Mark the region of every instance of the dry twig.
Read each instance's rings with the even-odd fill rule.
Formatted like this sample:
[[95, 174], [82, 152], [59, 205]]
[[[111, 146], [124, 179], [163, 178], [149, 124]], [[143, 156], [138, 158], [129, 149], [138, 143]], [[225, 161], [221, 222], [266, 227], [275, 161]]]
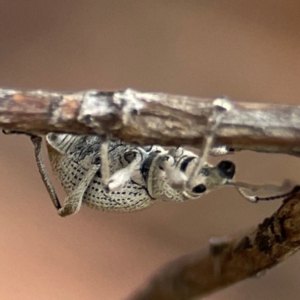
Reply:
[[[24, 91], [0, 89], [0, 127], [4, 129], [24, 131], [34, 133], [61, 132], [83, 134], [99, 134], [121, 139], [127, 142], [136, 142], [141, 144], [188, 145], [196, 147], [200, 147], [206, 125], [212, 109], [212, 99], [206, 99], [172, 95], [160, 93], [143, 93], [128, 89], [124, 91], [110, 92], [90, 91], [69, 94], [39, 91]], [[233, 102], [235, 106], [222, 120], [216, 139], [216, 143], [226, 145], [237, 150], [248, 150], [299, 155], [300, 151], [300, 106], [250, 103]]]

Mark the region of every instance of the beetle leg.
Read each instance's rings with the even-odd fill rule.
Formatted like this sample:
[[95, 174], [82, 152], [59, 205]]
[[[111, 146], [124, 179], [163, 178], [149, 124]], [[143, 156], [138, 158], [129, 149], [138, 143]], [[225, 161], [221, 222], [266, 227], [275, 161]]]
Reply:
[[35, 157], [39, 172], [50, 197], [56, 209], [59, 210], [61, 207], [60, 203], [55, 190], [48, 175], [42, 156], [42, 137], [34, 135], [31, 135], [31, 140], [34, 146], [35, 152], [34, 150], [35, 156]]
[[59, 210], [58, 208], [58, 214], [63, 217], [71, 215], [76, 213], [80, 210], [82, 203], [84, 194], [86, 191], [89, 185], [93, 179], [96, 173], [99, 169], [99, 165], [92, 165], [85, 175], [85, 176], [75, 188], [73, 191], [71, 191], [65, 199], [63, 205]]

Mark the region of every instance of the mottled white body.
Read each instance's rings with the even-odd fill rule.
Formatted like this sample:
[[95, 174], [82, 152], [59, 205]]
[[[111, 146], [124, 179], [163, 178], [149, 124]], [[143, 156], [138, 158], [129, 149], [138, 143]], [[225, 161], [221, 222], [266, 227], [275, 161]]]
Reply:
[[188, 194], [182, 184], [191, 173], [199, 157], [192, 152], [180, 147], [167, 150], [159, 146], [148, 146], [142, 147], [130, 145], [120, 141], [108, 141], [108, 158], [110, 174], [119, 174], [125, 178], [117, 190], [107, 190], [107, 186], [104, 184], [101, 172], [101, 143], [103, 142], [99, 136], [79, 136], [68, 134], [61, 134], [49, 133], [46, 138], [49, 156], [54, 172], [58, 177], [68, 196], [78, 189], [79, 184], [89, 176], [89, 181], [82, 193], [82, 201], [92, 208], [125, 212], [142, 209], [151, 205], [158, 199], [167, 201], [180, 202], [192, 198], [198, 198], [201, 194], [225, 184], [234, 174], [234, 164], [228, 166], [232, 168], [230, 176], [226, 176], [218, 166], [213, 167], [207, 164], [202, 168], [196, 179], [196, 186], [198, 190]]

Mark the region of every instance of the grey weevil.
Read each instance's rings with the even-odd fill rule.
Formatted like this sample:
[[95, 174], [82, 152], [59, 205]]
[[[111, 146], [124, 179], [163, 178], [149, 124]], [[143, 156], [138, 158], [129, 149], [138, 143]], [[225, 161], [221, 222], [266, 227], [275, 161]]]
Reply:
[[[51, 182], [47, 174], [41, 155], [42, 137], [32, 135], [31, 139], [35, 147], [35, 156], [40, 173], [50, 196], [60, 216], [72, 215], [80, 210], [82, 203], [86, 203], [89, 207], [109, 211], [127, 212], [139, 210], [154, 204], [157, 199], [174, 202], [180, 202], [198, 198], [204, 194], [223, 186], [234, 186], [241, 195], [251, 202], [289, 197], [299, 191], [299, 185], [288, 192], [278, 194], [287, 188], [271, 185], [255, 185], [234, 181], [235, 169], [235, 163], [225, 159], [214, 166], [206, 162], [209, 155], [222, 155], [230, 152], [225, 146], [213, 147], [214, 137], [217, 128], [224, 114], [231, 109], [230, 102], [225, 99], [215, 99], [214, 104], [215, 110], [207, 126], [201, 156], [181, 147], [166, 149], [158, 145], [144, 146], [131, 145], [118, 140], [108, 140], [99, 136], [82, 136], [70, 134], [62, 134], [50, 133], [45, 136], [50, 160], [54, 172], [58, 177], [67, 194], [66, 198], [61, 206]], [[266, 197], [250, 196], [246, 194], [245, 189], [255, 193], [264, 190], [275, 192], [275, 196]]]

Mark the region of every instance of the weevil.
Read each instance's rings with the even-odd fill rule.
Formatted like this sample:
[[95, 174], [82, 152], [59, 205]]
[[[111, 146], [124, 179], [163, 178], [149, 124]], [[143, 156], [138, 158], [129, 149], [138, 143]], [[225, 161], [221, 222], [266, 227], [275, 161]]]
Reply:
[[191, 198], [197, 198], [206, 192], [223, 185], [233, 178], [235, 171], [235, 165], [229, 161], [222, 161], [214, 167], [205, 163], [196, 179], [196, 183], [189, 192], [183, 187], [184, 178], [188, 177], [199, 157], [192, 152], [180, 147], [167, 150], [159, 146], [134, 146], [118, 141], [108, 140], [108, 150], [109, 172], [112, 176], [106, 180], [101, 171], [101, 165], [103, 158], [99, 155], [102, 142], [100, 136], [76, 136], [68, 134], [59, 134], [51, 133], [46, 136], [46, 140], [50, 161], [54, 171], [68, 195], [62, 208], [58, 210], [60, 215], [64, 215], [77, 212], [80, 208], [82, 202], [86, 203], [89, 207], [124, 212], [138, 210], [150, 206], [158, 199], [176, 202], [181, 202]]
[[[108, 140], [108, 150], [109, 172], [114, 175], [104, 181], [101, 171], [101, 143], [103, 142], [99, 136], [79, 136], [68, 134], [59, 134], [51, 133], [46, 136], [46, 142], [52, 167], [68, 196], [67, 196], [61, 208], [55, 192], [53, 198], [60, 216], [72, 215], [80, 210], [82, 203], [86, 203], [89, 207], [109, 211], [129, 212], [142, 209], [154, 204], [156, 200], [175, 202], [181, 202], [191, 199], [195, 199], [215, 189], [226, 186], [234, 186], [247, 200], [254, 202], [287, 197], [297, 192], [300, 188], [296, 187], [287, 193], [268, 197], [248, 196], [243, 189], [247, 189], [256, 192], [263, 190], [267, 190], [279, 193], [284, 187], [269, 185], [254, 185], [233, 181], [236, 169], [235, 164], [229, 160], [222, 160], [214, 166], [206, 162], [201, 168], [195, 179], [191, 189], [187, 189], [185, 183], [191, 175], [199, 158], [196, 154], [181, 147], [174, 148], [167, 150], [159, 146], [135, 146], [116, 140]], [[225, 153], [225, 148], [212, 150]]]
[[[143, 146], [133, 145], [117, 140], [104, 138], [96, 135], [79, 135], [56, 133], [50, 133], [46, 135], [46, 143], [51, 164], [54, 172], [59, 179], [67, 195], [62, 206], [50, 180], [42, 158], [42, 136], [30, 135], [35, 148], [35, 155], [39, 171], [54, 205], [60, 216], [67, 216], [77, 213], [85, 202], [89, 207], [109, 211], [127, 212], [139, 210], [150, 206], [159, 200], [174, 202], [181, 202], [191, 199], [196, 199], [209, 192], [224, 186], [234, 186], [242, 196], [252, 202], [290, 197], [299, 191], [299, 185], [287, 191], [287, 186], [261, 185], [255, 185], [234, 181], [236, 169], [235, 164], [229, 160], [223, 160], [215, 165], [208, 164], [208, 155], [222, 155], [232, 152], [227, 146], [214, 146], [214, 138], [219, 125], [223, 117], [232, 108], [231, 102], [225, 99], [216, 99], [213, 103], [212, 115], [208, 120], [204, 136], [201, 154], [199, 156], [183, 147], [164, 148], [158, 145]], [[262, 197], [248, 195], [245, 190], [255, 193], [262, 191], [272, 191], [275, 196]]]

